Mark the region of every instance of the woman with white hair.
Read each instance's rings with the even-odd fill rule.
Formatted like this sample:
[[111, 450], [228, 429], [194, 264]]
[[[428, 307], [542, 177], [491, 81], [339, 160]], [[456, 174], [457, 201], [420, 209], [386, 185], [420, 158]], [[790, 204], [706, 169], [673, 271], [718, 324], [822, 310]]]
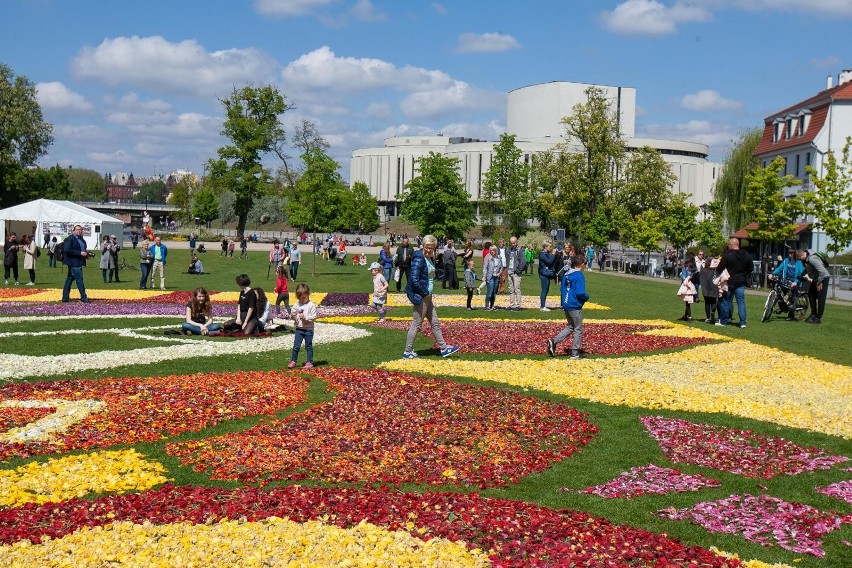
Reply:
[[426, 235], [423, 239], [422, 250], [418, 250], [413, 253], [409, 275], [405, 290], [408, 298], [413, 303], [413, 318], [407, 336], [403, 359], [411, 359], [419, 357], [413, 350], [416, 335], [425, 318], [430, 322], [433, 335], [442, 357], [447, 357], [458, 351], [459, 347], [447, 345], [443, 338], [439, 318], [434, 306], [432, 294], [435, 274], [435, 262], [434, 255], [437, 245], [437, 238], [432, 235]]

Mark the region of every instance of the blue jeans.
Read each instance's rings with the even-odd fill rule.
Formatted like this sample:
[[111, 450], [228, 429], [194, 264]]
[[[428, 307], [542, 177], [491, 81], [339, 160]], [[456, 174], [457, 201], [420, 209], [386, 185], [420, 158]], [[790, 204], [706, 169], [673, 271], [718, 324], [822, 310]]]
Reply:
[[388, 267], [390, 268], [384, 268], [383, 271], [383, 275], [386, 281], [389, 282], [391, 281], [391, 274], [392, 268]]
[[290, 266], [290, 271], [291, 279], [296, 280], [298, 272], [298, 270], [300, 262], [298, 261], [291, 261]]
[[499, 285], [499, 276], [495, 276], [490, 279], [487, 284], [486, 290], [486, 294], [485, 305], [486, 308], [493, 307], [496, 299], [497, 292]]
[[293, 361], [297, 361], [302, 342], [304, 340], [306, 352], [306, 356], [307, 362], [313, 362], [313, 341], [314, 331], [305, 329], [295, 328], [294, 345], [292, 349], [291, 360]]
[[68, 267], [68, 272], [63, 289], [62, 302], [68, 302], [70, 298], [70, 291], [72, 282], [76, 282], [77, 287], [81, 297], [81, 301], [88, 302], [83, 280], [83, 274], [82, 267]]
[[141, 274], [140, 285], [140, 289], [147, 289], [147, 282], [151, 265], [148, 263], [140, 263], [140, 270]]
[[546, 298], [548, 294], [550, 285], [552, 278], [544, 276], [540, 274], [539, 275], [541, 286], [540, 303], [540, 307], [543, 308], [546, 306]]
[[49, 257], [49, 267], [56, 267], [57, 265], [57, 261], [55, 255], [48, 255]]
[[724, 326], [731, 322], [733, 313], [733, 301], [736, 297], [738, 311], [739, 325], [746, 325], [745, 286], [744, 284], [733, 287], [729, 285], [729, 289], [725, 292], [719, 302], [719, 320]]
[[[199, 325], [191, 324], [187, 322], [182, 322], [182, 331], [190, 331], [194, 335], [201, 335], [201, 328]], [[212, 322], [207, 328], [208, 332], [217, 331], [221, 330], [221, 325], [216, 322]]]

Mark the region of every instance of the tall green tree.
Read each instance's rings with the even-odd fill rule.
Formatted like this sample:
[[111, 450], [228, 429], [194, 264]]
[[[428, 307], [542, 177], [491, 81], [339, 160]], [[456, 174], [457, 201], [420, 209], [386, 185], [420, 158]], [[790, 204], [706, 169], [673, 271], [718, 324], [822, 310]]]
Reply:
[[660, 242], [664, 239], [663, 218], [661, 213], [654, 209], [650, 209], [628, 220], [622, 233], [622, 239], [625, 245], [635, 248], [642, 252], [645, 259], [644, 264], [648, 266], [648, 259], [651, 251], [660, 250]]
[[559, 150], [565, 157], [558, 169], [560, 192], [556, 201], [558, 216], [583, 240], [582, 227], [594, 218], [598, 208], [606, 205], [618, 191], [619, 183], [617, 176], [624, 158], [625, 145], [620, 132], [618, 116], [605, 96], [605, 90], [590, 85], [585, 92], [587, 100], [574, 106], [572, 114], [562, 119], [561, 123], [565, 126], [567, 141], [559, 146]]
[[752, 221], [757, 223], [757, 228], [748, 232], [750, 237], [764, 241], [764, 243], [780, 242], [795, 236], [796, 220], [804, 211], [804, 203], [799, 196], [785, 197], [785, 189], [800, 182], [792, 175], [780, 175], [787, 165], [784, 158], [779, 156], [765, 168], [755, 167], [746, 178], [747, 187], [744, 205], [745, 212]]
[[712, 201], [703, 212], [704, 218], [696, 224], [696, 228], [695, 239], [699, 246], [715, 253], [719, 253], [723, 250], [726, 243], [726, 239], [723, 233], [723, 206], [717, 201]]
[[145, 183], [140, 187], [137, 193], [133, 196], [132, 201], [134, 203], [165, 203], [167, 197], [169, 192], [164, 182], [160, 180], [154, 180]]
[[538, 219], [542, 230], [548, 233], [553, 227], [551, 226], [558, 213], [556, 203], [559, 186], [559, 177], [557, 169], [557, 162], [561, 159], [561, 155], [552, 149], [533, 154], [531, 158], [530, 175], [530, 183], [533, 207], [532, 216]]
[[622, 184], [618, 193], [618, 203], [633, 217], [649, 209], [664, 210], [668, 203], [671, 195], [671, 189], [677, 179], [668, 163], [663, 159], [662, 154], [657, 150], [646, 146], [637, 149], [630, 154], [624, 169]]
[[183, 176], [172, 189], [171, 194], [166, 201], [170, 204], [179, 207], [179, 211], [177, 213], [177, 217], [185, 221], [192, 221], [193, 213], [193, 203], [195, 195], [198, 189], [198, 185], [194, 178], [190, 176]]
[[24, 168], [17, 170], [13, 177], [12, 184], [19, 189], [18, 196], [24, 202], [40, 198], [65, 200], [69, 198], [69, 192], [66, 171], [61, 166], [56, 165], [48, 169], [37, 167]]
[[238, 219], [237, 234], [244, 234], [247, 219], [254, 200], [270, 184], [270, 176], [261, 163], [265, 155], [275, 152], [285, 138], [285, 132], [280, 116], [289, 108], [283, 95], [274, 86], [246, 87], [235, 89], [228, 98], [222, 101], [226, 114], [222, 132], [232, 143], [217, 149], [218, 159], [209, 161], [212, 182], [217, 186], [231, 189], [235, 194], [234, 212]]
[[716, 182], [714, 193], [714, 199], [723, 205], [724, 219], [734, 231], [743, 227], [753, 220], [750, 215], [744, 207], [748, 182], [747, 178], [751, 171], [758, 165], [758, 161], [753, 155], [762, 135], [762, 129], [754, 129], [742, 133], [740, 137], [736, 142], [732, 141], [733, 146], [731, 151], [724, 160], [721, 172]]
[[523, 153], [515, 144], [516, 135], [500, 134], [500, 141], [493, 146], [494, 152], [491, 165], [484, 175], [481, 194], [482, 202], [480, 207], [485, 207], [491, 211], [489, 222], [493, 226], [493, 212], [495, 206], [502, 211], [503, 223], [512, 235], [524, 235], [527, 228], [527, 220], [533, 214], [533, 198], [529, 182], [530, 166], [522, 160]]
[[371, 194], [368, 186], [363, 182], [355, 182], [350, 189], [344, 188], [340, 195], [340, 205], [337, 225], [347, 230], [353, 230], [358, 233], [369, 233], [378, 228], [380, 224], [378, 214], [378, 201]]
[[433, 152], [417, 160], [418, 174], [406, 184], [401, 213], [406, 220], [415, 225], [421, 234], [428, 234], [461, 240], [474, 224], [474, 208], [470, 200], [458, 171], [458, 159]]
[[193, 216], [200, 223], [207, 225], [219, 216], [218, 208], [219, 204], [217, 197], [209, 186], [205, 184], [199, 188], [194, 200], [192, 212]]
[[106, 187], [106, 181], [104, 176], [96, 171], [84, 168], [69, 168], [67, 172], [70, 194], [68, 198], [73, 201], [91, 201], [98, 202], [103, 201], [107, 198]]
[[5, 64], [0, 64], [0, 207], [6, 207], [26, 201], [31, 198], [26, 185], [21, 186], [15, 183], [16, 176], [24, 169], [34, 165], [38, 159], [46, 154], [49, 147], [53, 143], [52, 125], [45, 121], [37, 98], [35, 86], [27, 77], [20, 75], [16, 76], [13, 70]]
[[[807, 212], [815, 216], [815, 226], [824, 231], [830, 242], [826, 248], [834, 256], [846, 250], [852, 243], [852, 161], [850, 161], [850, 149], [852, 149], [852, 137], [847, 137], [839, 163], [833, 151], [828, 153], [824, 177], [820, 177], [817, 171], [810, 166], [806, 166], [806, 170], [817, 190], [803, 194]], [[836, 278], [832, 278], [833, 287]]]
[[[333, 230], [337, 214], [336, 202], [343, 185], [342, 178], [338, 172], [339, 164], [321, 148], [311, 148], [300, 156], [305, 167], [292, 190], [288, 205], [288, 214], [291, 225], [312, 231], [314, 240], [317, 231], [324, 232]], [[312, 255], [312, 275], [316, 274], [316, 255]]]
[[697, 206], [689, 204], [687, 193], [672, 194], [663, 216], [662, 223], [664, 234], [668, 241], [677, 249], [684, 249], [695, 240], [697, 224], [696, 220], [699, 210]]

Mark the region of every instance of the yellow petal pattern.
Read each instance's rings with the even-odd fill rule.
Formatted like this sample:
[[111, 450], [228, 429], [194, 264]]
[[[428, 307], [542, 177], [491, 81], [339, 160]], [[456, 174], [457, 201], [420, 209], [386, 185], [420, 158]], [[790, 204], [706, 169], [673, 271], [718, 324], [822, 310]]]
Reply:
[[315, 521], [300, 523], [273, 517], [262, 522], [224, 521], [209, 525], [182, 523], [159, 525], [122, 522], [101, 527], [85, 528], [63, 538], [36, 544], [25, 541], [0, 547], [0, 564], [7, 567], [64, 566], [79, 568], [117, 565], [143, 568], [180, 566], [305, 567], [323, 566], [368, 567], [400, 566], [413, 567], [483, 567], [491, 565], [484, 553], [468, 550], [463, 543], [437, 538], [424, 542], [403, 531], [391, 531], [363, 521], [355, 527], [345, 529]]
[[454, 358], [450, 360], [427, 358], [392, 361], [381, 366], [390, 370], [411, 371], [465, 377], [506, 383], [609, 404], [657, 409], [727, 413], [852, 439], [852, 368], [739, 340], [730, 342], [698, 346], [676, 353], [620, 358], [597, 358], [569, 361], [562, 358], [497, 360], [487, 363]]
[[[140, 491], [169, 481], [162, 475], [165, 471], [161, 464], [147, 461], [135, 450], [97, 452], [48, 460], [44, 463], [32, 462], [11, 470], [0, 470], [0, 507], [16, 507], [29, 503], [57, 502], [74, 498], [80, 498], [90, 493]], [[9, 566], [5, 562], [0, 561], [0, 565]]]

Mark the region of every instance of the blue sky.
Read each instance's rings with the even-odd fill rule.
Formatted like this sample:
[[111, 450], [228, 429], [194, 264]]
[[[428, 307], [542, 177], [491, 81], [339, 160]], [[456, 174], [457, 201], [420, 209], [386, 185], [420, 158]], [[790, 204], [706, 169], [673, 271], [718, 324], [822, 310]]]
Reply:
[[183, 168], [197, 172], [225, 141], [219, 134], [223, 114], [221, 102], [235, 86], [273, 84], [280, 88], [293, 108], [283, 118], [289, 129], [305, 118], [316, 123], [347, 179], [352, 149], [381, 146], [387, 136], [436, 133], [496, 140], [506, 127], [506, 92], [519, 87], [550, 81], [570, 81], [637, 88], [637, 136], [702, 142], [710, 146], [710, 159], [721, 161], [740, 131], [762, 125], [763, 117], [825, 89], [826, 77], [852, 67], [852, 0], [595, 0], [506, 2], [499, 0], [170, 0], [119, 1], [107, 0], [0, 0], [0, 61], [35, 82], [46, 118], [55, 126], [55, 142], [41, 163], [147, 175]]

